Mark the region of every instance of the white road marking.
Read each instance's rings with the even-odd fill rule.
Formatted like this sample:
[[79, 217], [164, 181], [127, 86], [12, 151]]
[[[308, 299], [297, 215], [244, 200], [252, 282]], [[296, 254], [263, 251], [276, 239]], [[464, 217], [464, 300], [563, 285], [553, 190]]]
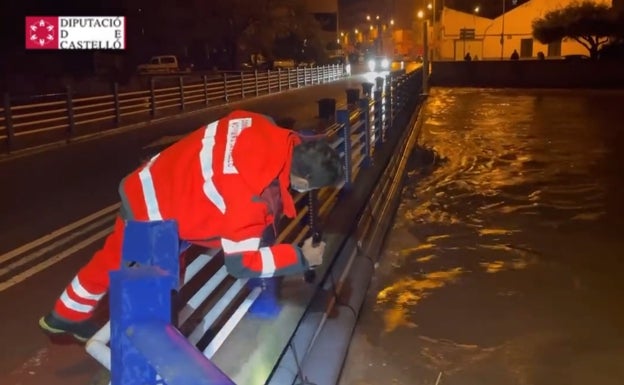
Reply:
[[108, 214], [120, 208], [120, 204], [118, 203], [107, 207], [99, 211], [61, 228], [54, 231], [53, 232], [27, 244], [23, 245], [0, 256], [0, 264], [15, 257], [43, 244], [51, 240], [75, 229], [100, 217]]
[[93, 230], [94, 230], [103, 225], [114, 220], [115, 215], [110, 215], [91, 223], [64, 237], [34, 252], [24, 256], [21, 258], [17, 258], [10, 264], [0, 269], [0, 276], [4, 275], [21, 266], [35, 260], [50, 251], [72, 241], [82, 235]]
[[76, 252], [107, 236], [112, 230], [113, 226], [110, 227], [103, 230], [82, 241], [60, 253], [14, 276], [3, 282], [0, 282], [0, 292], [1, 292], [21, 282], [70, 256]]

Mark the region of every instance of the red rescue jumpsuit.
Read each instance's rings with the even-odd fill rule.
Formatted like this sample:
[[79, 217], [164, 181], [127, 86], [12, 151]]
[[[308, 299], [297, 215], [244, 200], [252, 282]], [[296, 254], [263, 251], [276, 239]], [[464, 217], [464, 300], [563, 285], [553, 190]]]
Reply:
[[[266, 277], [299, 273], [307, 269], [308, 265], [299, 248], [290, 244], [279, 244], [269, 247], [260, 247], [261, 236], [266, 228], [273, 225], [275, 213], [282, 210], [285, 216], [292, 218], [297, 214], [289, 191], [292, 148], [301, 141], [292, 131], [277, 127], [265, 116], [245, 111], [234, 111], [226, 117], [192, 133], [154, 157], [142, 167], [127, 176], [120, 184], [122, 211], [104, 245], [78, 273], [56, 302], [54, 311], [62, 317], [76, 322], [89, 318], [98, 302], [108, 289], [110, 271], [120, 268], [125, 219], [145, 221], [173, 219], [178, 223], [180, 239], [209, 247], [221, 247], [225, 254], [225, 264], [230, 274], [237, 277]], [[265, 194], [271, 184], [279, 193]]]

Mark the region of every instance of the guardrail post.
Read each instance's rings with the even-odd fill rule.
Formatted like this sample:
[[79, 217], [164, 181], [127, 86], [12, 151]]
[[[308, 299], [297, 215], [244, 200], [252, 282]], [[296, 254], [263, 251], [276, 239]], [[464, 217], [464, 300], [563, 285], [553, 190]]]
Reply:
[[[227, 74], [225, 71], [223, 74], [223, 84], [224, 100], [226, 103], [229, 102], [228, 88], [227, 81]], [[243, 78], [241, 78], [241, 83], [243, 82]]]
[[7, 150], [10, 154], [11, 151], [14, 137], [14, 129], [12, 121], [12, 115], [10, 95], [7, 91], [4, 94], [3, 106], [4, 110], [4, 115], [5, 127], [7, 134]]
[[292, 82], [291, 79], [291, 74], [292, 70], [288, 68], [287, 73], [288, 88], [290, 91]]
[[254, 70], [255, 84], [255, 93], [256, 97], [259, 96], [259, 86], [258, 71], [256, 70]]
[[204, 96], [205, 107], [209, 105], [209, 101], [208, 84], [207, 75], [203, 75], [202, 78], [203, 82]]
[[352, 171], [351, 167], [352, 163], [351, 154], [351, 127], [350, 122], [349, 111], [345, 109], [337, 110], [337, 122], [341, 127], [341, 134], [343, 138], [343, 142], [345, 173], [345, 184], [344, 186], [346, 190], [351, 187], [352, 180]]
[[383, 104], [384, 106], [384, 117], [385, 115], [384, 124], [384, 130], [387, 130], [391, 126], [392, 122], [392, 117], [394, 113], [392, 103], [392, 94], [391, 96], [392, 88], [392, 84], [391, 86], [392, 79], [390, 75], [387, 75], [385, 81], [384, 100]]
[[281, 70], [279, 67], [277, 71], [278, 73], [278, 92], [281, 92], [282, 90], [282, 81]]
[[73, 104], [72, 89], [70, 85], [66, 85], [66, 99], [68, 123], [68, 139], [73, 137], [75, 133], [75, 124]]
[[307, 67], [304, 67], [303, 70], [303, 78], [304, 84], [303, 82], [304, 87], [307, 86]]
[[156, 107], [155, 88], [155, 81], [153, 77], [150, 77], [150, 114], [153, 118], [156, 114]]
[[365, 158], [363, 162], [365, 166], [369, 167], [372, 163], [372, 157], [371, 144], [374, 139], [372, 134], [375, 130], [374, 126], [371, 125], [370, 108], [370, 102], [368, 98], [361, 98], [358, 102], [361, 113], [362, 119], [364, 123], [365, 137]]
[[139, 384], [155, 384], [157, 372], [154, 367], [135, 349], [129, 337], [137, 323], [154, 322], [171, 323], [171, 290], [177, 288], [175, 276], [166, 268], [157, 263], [158, 259], [164, 257], [178, 262], [178, 248], [177, 227], [173, 221], [147, 223], [129, 222], [124, 234], [123, 257], [124, 261], [137, 261], [140, 267], [125, 267], [120, 270], [110, 272], [111, 361], [111, 385]]
[[270, 68], [267, 72], [267, 88], [268, 94], [270, 94], [272, 93], [271, 84], [271, 72]]
[[321, 72], [322, 68], [316, 67], [316, 78], [317, 84], [321, 84]]
[[183, 110], [185, 109], [184, 87], [183, 77], [181, 76], [179, 76], [179, 85], [180, 105], [180, 109]]
[[120, 101], [119, 96], [119, 86], [117, 82], [113, 82], [112, 86], [114, 107], [115, 119], [114, 118], [115, 124], [115, 126], [119, 126], [121, 121]]

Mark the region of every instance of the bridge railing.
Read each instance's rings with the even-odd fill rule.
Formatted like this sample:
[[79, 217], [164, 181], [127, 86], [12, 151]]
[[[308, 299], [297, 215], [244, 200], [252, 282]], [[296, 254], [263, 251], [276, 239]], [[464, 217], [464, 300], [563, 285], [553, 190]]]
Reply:
[[265, 71], [222, 72], [217, 74], [144, 77], [141, 90], [121, 92], [118, 83], [112, 84], [110, 93], [99, 95], [81, 95], [80, 91], [67, 87], [64, 92], [30, 97], [20, 97], [5, 93], [0, 108], [0, 153], [65, 141], [127, 125], [149, 121], [156, 118], [204, 108], [237, 100], [281, 92], [287, 90], [334, 81], [343, 77], [345, 69], [341, 64], [324, 66]]
[[[183, 373], [204, 378], [198, 384], [233, 384], [210, 360], [248, 312], [261, 317], [273, 317], [280, 312], [275, 279], [236, 279], [228, 275], [223, 262], [223, 254], [221, 250], [192, 247], [182, 254], [182, 270], [179, 263], [177, 233], [173, 222], [140, 223], [130, 222], [126, 230], [124, 253], [124, 263], [139, 262], [140, 267], [129, 268], [113, 273], [111, 283], [111, 321], [87, 343], [87, 351], [112, 373], [112, 385], [136, 383], [156, 384], [157, 380], [169, 385], [184, 384], [178, 375]], [[376, 80], [376, 85], [363, 85], [364, 96], [336, 111], [335, 122], [327, 129], [326, 138], [339, 152], [346, 165], [345, 189], [350, 189], [360, 171], [373, 163], [376, 148], [383, 145], [386, 131], [392, 129], [393, 118], [390, 112], [400, 109], [400, 99], [396, 98], [420, 76], [418, 71], [408, 74], [400, 71]], [[340, 198], [341, 190], [325, 188], [317, 192], [294, 195], [298, 213], [294, 219], [282, 221], [276, 243], [287, 242], [298, 244], [317, 229], [318, 222], [326, 217]], [[171, 302], [170, 291], [176, 290], [175, 301]], [[150, 231], [159, 233], [155, 237]]]

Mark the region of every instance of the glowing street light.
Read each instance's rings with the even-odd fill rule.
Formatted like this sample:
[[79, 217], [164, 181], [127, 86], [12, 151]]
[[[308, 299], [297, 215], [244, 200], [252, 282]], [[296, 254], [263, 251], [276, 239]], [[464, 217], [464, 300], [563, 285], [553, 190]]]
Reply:
[[392, 18], [390, 21], [390, 25], [394, 25], [394, 21]]
[[477, 5], [474, 9], [474, 13], [478, 14], [480, 10], [480, 7], [478, 6]]
[[420, 9], [417, 13], [417, 17], [420, 19], [422, 19], [424, 16], [424, 12], [421, 10]]
[[371, 31], [372, 31], [374, 27], [372, 26], [374, 25], [370, 25], [369, 28]]
[[357, 28], [354, 30], [355, 34], [358, 34], [359, 32]]
[[370, 15], [367, 15], [366, 18], [367, 21], [370, 21], [371, 18]]
[[380, 18], [380, 17], [378, 14], [376, 17], [376, 20], [379, 20]]
[[427, 6], [427, 7], [430, 11], [433, 7], [432, 3], [429, 3]]

